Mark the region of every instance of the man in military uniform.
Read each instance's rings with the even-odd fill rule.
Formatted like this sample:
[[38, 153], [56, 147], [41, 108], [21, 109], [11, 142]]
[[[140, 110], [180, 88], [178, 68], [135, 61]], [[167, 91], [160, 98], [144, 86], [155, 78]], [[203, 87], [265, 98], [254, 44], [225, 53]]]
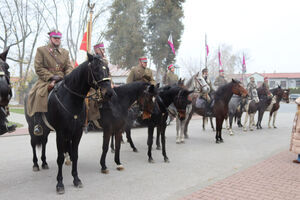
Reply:
[[[93, 121], [94, 125], [98, 128], [100, 128], [100, 126], [97, 120], [100, 119], [99, 105], [100, 104], [93, 100], [88, 100], [88, 121]], [[95, 54], [100, 56], [103, 62], [105, 67], [108, 69], [108, 60], [105, 54], [105, 50], [104, 43], [101, 42], [95, 45], [94, 46], [94, 50]], [[91, 88], [89, 93], [91, 94], [95, 93], [95, 89]]]
[[219, 87], [228, 83], [224, 76], [224, 70], [222, 69], [219, 70], [219, 75], [216, 79], [214, 83], [214, 87], [215, 85], [217, 90]]
[[202, 76], [201, 76], [205, 82], [202, 86], [203, 87], [207, 85], [209, 86], [209, 89], [207, 90], [202, 90], [201, 95], [202, 99], [203, 97], [209, 104], [211, 101], [211, 97], [210, 99], [209, 93], [213, 92], [214, 90], [212, 86], [211, 82], [208, 76], [208, 69], [206, 68], [205, 67], [202, 71]]
[[153, 78], [152, 71], [148, 68], [147, 67], [147, 58], [145, 57], [140, 57], [138, 66], [136, 66], [132, 67], [128, 77], [127, 78], [127, 83], [129, 83], [137, 81], [142, 81], [150, 83], [154, 85], [155, 85], [155, 81]]
[[168, 66], [168, 72], [165, 74], [164, 79], [163, 81], [164, 85], [170, 85], [177, 84], [178, 80], [178, 76], [174, 73], [175, 69], [175, 66], [172, 64]]
[[259, 100], [257, 92], [257, 85], [256, 85], [254, 77], [252, 77], [254, 76], [250, 77], [250, 81], [247, 86], [247, 90], [249, 95], [250, 100], [255, 100], [257, 104], [259, 101]]
[[58, 30], [53, 30], [48, 33], [49, 37], [49, 41], [48, 45], [44, 46], [38, 48], [36, 53], [34, 65], [36, 74], [38, 75], [38, 80], [33, 87], [29, 93], [27, 105], [27, 114], [30, 116], [34, 116], [34, 135], [42, 135], [43, 131], [41, 125], [42, 113], [47, 111], [47, 100], [49, 91], [51, 91], [56, 83], [63, 79], [63, 77], [71, 72], [73, 68], [70, 62], [69, 55], [68, 51], [60, 47], [62, 34]]

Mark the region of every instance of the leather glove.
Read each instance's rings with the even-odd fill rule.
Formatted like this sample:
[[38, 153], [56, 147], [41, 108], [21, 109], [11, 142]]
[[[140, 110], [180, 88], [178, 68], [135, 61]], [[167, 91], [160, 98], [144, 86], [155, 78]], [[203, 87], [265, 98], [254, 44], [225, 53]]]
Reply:
[[55, 83], [56, 83], [62, 80], [63, 78], [57, 75], [53, 75], [55, 76], [52, 76], [50, 80], [52, 81], [50, 82], [55, 81]]
[[53, 80], [53, 82], [52, 80], [48, 86], [48, 92], [49, 92], [54, 88], [55, 84], [55, 80]]

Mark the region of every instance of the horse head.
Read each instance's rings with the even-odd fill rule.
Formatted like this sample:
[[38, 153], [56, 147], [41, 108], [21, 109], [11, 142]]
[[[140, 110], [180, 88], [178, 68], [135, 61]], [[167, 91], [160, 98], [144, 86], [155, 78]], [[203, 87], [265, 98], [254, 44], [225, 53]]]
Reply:
[[12, 96], [12, 94], [10, 82], [10, 74], [8, 70], [9, 69], [9, 65], [6, 63], [6, 59], [9, 49], [7, 49], [7, 50], [0, 54], [0, 106], [7, 106]]
[[232, 90], [233, 94], [240, 95], [238, 96], [246, 97], [248, 94], [247, 90], [243, 87], [240, 81], [233, 79], [232, 78], [232, 83], [233, 85]]
[[143, 93], [137, 101], [143, 112], [142, 118], [144, 119], [148, 119], [151, 117], [155, 104], [155, 99], [158, 93], [158, 89], [160, 84], [159, 83], [155, 85], [149, 84], [147, 84], [145, 89], [143, 92]]
[[88, 78], [89, 76], [89, 85], [96, 90], [98, 95], [102, 97], [105, 100], [109, 100], [115, 93], [111, 86], [111, 78], [109, 78], [109, 68], [104, 66], [103, 59], [99, 56], [94, 56], [88, 53], [87, 52], [88, 57], [88, 61], [89, 73]]
[[284, 89], [283, 91], [283, 95], [282, 98], [287, 102], [285, 103], [289, 103], [289, 95], [290, 89]]
[[180, 120], [184, 120], [186, 117], [186, 108], [188, 104], [193, 103], [188, 98], [191, 93], [193, 93], [193, 91], [189, 91], [185, 89], [181, 89], [175, 97], [174, 100], [174, 104], [178, 112], [178, 116]]

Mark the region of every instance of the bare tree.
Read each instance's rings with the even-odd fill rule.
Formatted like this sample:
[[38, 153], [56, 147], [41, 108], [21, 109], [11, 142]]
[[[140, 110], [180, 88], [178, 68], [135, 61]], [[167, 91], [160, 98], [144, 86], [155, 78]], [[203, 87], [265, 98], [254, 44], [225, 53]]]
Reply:
[[202, 61], [201, 59], [199, 62], [199, 59], [193, 58], [184, 58], [186, 59], [181, 59], [178, 61], [179, 65], [179, 67], [183, 70], [181, 70], [183, 73], [183, 77], [189, 78], [190, 77], [194, 75], [203, 69], [205, 65]]

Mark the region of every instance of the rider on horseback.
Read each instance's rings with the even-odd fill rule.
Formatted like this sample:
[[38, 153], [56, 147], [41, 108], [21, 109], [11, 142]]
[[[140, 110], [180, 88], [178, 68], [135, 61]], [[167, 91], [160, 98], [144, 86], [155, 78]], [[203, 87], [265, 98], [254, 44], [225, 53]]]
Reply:
[[174, 73], [175, 69], [175, 65], [171, 64], [168, 67], [168, 71], [165, 75], [163, 81], [164, 85], [170, 85], [177, 84], [178, 80], [178, 76]]
[[257, 90], [257, 86], [255, 82], [255, 80], [253, 76], [251, 76], [250, 79], [250, 81], [247, 86], [247, 90], [249, 95], [249, 99], [252, 100], [254, 100], [257, 104], [259, 101]]
[[223, 85], [227, 84], [228, 83], [224, 76], [224, 71], [225, 70], [221, 69], [219, 71], [219, 76], [215, 79], [214, 86], [216, 86], [216, 89]]
[[211, 83], [210, 79], [208, 77], [208, 69], [206, 68], [205, 67], [202, 71], [202, 76], [198, 78], [198, 83], [200, 84], [201, 88], [200, 93], [200, 97], [206, 100], [207, 104], [206, 106], [207, 110], [206, 114], [209, 116], [212, 116], [212, 103], [211, 98], [209, 94], [214, 91], [214, 90]]
[[39, 78], [29, 93], [27, 107], [27, 112], [29, 116], [34, 116], [34, 134], [38, 136], [43, 134], [42, 125], [41, 127], [42, 117], [42, 113], [48, 111], [47, 104], [48, 97], [48, 93], [52, 90], [55, 84], [63, 79], [63, 77], [71, 72], [73, 68], [70, 62], [69, 55], [68, 51], [60, 47], [62, 34], [58, 30], [53, 30], [48, 33], [49, 37], [49, 41], [48, 45], [40, 47], [37, 50], [34, 64], [36, 73]]

